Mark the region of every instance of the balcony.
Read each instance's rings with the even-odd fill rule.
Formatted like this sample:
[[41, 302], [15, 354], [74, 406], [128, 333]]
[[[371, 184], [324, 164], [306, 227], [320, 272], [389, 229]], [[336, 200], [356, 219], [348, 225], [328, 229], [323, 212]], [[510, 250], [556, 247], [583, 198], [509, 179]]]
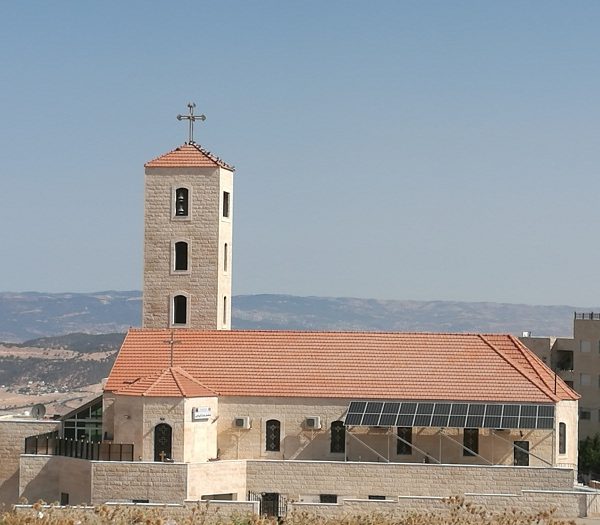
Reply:
[[572, 371], [574, 368], [574, 352], [569, 350], [557, 350], [555, 356], [555, 362], [554, 364], [556, 371]]

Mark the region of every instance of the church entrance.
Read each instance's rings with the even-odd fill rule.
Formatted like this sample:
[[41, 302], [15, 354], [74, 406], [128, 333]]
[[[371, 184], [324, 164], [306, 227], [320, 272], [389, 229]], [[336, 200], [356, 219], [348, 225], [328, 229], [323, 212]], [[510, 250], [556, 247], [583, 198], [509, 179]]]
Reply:
[[172, 459], [172, 429], [170, 425], [162, 423], [157, 425], [156, 426], [154, 432], [154, 461], [164, 461], [167, 459]]

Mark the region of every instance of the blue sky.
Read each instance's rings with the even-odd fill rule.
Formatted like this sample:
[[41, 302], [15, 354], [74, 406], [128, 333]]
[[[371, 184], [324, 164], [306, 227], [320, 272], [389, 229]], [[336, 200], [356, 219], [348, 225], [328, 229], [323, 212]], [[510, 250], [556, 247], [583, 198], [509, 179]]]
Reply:
[[0, 93], [0, 184], [0, 290], [77, 291], [142, 288], [143, 163], [186, 141], [187, 128], [174, 117], [193, 99], [208, 119], [196, 129], [195, 140], [237, 167], [235, 182], [234, 292], [435, 300], [472, 300], [589, 306], [600, 304], [599, 179], [600, 3], [539, 1], [289, 2], [274, 1], [174, 2], [72, 2], [0, 2]]

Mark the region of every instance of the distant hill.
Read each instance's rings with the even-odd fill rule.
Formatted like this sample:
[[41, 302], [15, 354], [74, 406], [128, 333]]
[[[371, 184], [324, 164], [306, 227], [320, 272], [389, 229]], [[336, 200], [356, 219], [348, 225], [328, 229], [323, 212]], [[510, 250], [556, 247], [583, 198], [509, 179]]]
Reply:
[[[405, 301], [350, 298], [305, 297], [285, 295], [264, 294], [234, 296], [233, 301], [233, 329], [262, 329], [402, 331], [463, 332], [506, 332], [520, 335], [523, 330], [531, 331], [536, 335], [571, 336], [573, 312], [590, 310], [569, 306], [546, 306], [481, 302], [431, 301]], [[141, 317], [141, 291], [105, 291], [94, 293], [63, 293], [51, 294], [32, 292], [16, 293], [0, 292], [0, 341], [18, 343], [26, 341], [29, 346], [43, 346], [47, 343], [39, 338], [79, 332], [89, 334], [123, 333], [131, 326], [139, 326]], [[97, 350], [100, 340], [85, 341]], [[118, 336], [113, 334], [112, 344], [117, 344]], [[74, 336], [70, 335], [70, 344], [74, 344]], [[86, 351], [83, 347], [75, 351]]]
[[141, 292], [135, 291], [118, 292], [114, 291], [92, 293], [56, 293], [52, 294], [33, 292], [16, 293], [0, 292], [0, 341], [11, 342], [20, 342], [31, 339], [80, 332], [94, 334], [124, 332], [131, 326], [139, 326], [141, 317]]

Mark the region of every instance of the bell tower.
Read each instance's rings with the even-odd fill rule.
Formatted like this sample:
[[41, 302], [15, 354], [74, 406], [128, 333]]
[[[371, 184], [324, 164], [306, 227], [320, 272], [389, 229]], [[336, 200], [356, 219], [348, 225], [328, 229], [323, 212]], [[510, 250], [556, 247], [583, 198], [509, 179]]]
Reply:
[[189, 116], [178, 115], [178, 120], [189, 120], [189, 142], [145, 164], [143, 327], [155, 329], [170, 328], [214, 329], [230, 330], [231, 326], [231, 281], [233, 198], [233, 178], [234, 168], [193, 141], [193, 121], [205, 119], [204, 115], [193, 115], [194, 104], [189, 103]]

